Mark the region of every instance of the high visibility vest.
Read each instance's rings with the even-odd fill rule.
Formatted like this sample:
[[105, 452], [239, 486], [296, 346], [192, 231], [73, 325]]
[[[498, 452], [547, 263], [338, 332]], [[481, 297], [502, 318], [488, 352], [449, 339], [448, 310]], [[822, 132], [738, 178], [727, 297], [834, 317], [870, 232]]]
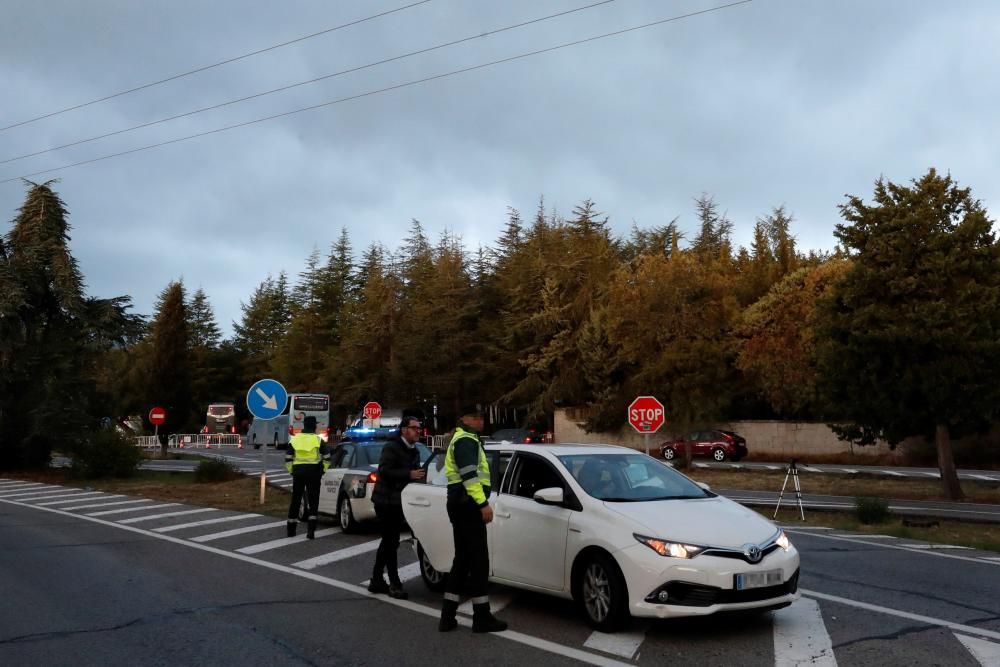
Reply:
[[[458, 427], [455, 432], [449, 444], [445, 459], [445, 471], [449, 489], [449, 498], [455, 492], [463, 488], [470, 498], [479, 506], [485, 505], [491, 492], [491, 477], [487, 457], [479, 439], [475, 434]], [[456, 445], [463, 446], [474, 446], [478, 453], [478, 463], [467, 463], [460, 468], [455, 458]]]
[[323, 457], [321, 449], [323, 444], [319, 436], [313, 433], [300, 432], [292, 437], [289, 441], [289, 451], [286, 455], [286, 468], [290, 473], [295, 465], [314, 465], [323, 463], [324, 472], [328, 466], [327, 457]]

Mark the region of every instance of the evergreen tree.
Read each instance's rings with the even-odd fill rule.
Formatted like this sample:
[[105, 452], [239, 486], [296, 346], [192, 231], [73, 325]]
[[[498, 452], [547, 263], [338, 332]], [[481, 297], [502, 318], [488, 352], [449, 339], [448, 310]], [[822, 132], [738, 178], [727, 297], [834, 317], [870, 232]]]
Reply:
[[953, 436], [982, 430], [997, 416], [1000, 394], [995, 378], [1000, 374], [1000, 249], [991, 230], [992, 224], [982, 204], [952, 179], [933, 170], [906, 186], [878, 179], [871, 205], [853, 195], [840, 207], [845, 223], [837, 225], [835, 234], [851, 254], [852, 266], [830, 298], [821, 302], [820, 374], [831, 402], [853, 426], [841, 429], [841, 434], [863, 445], [882, 439], [894, 444], [911, 435], [934, 437], [943, 487], [949, 498], [962, 498], [950, 441]]
[[192, 348], [216, 349], [220, 344], [221, 336], [212, 308], [203, 289], [199, 287], [194, 293], [187, 307], [189, 338], [189, 343]]
[[[191, 396], [191, 363], [185, 289], [181, 281], [176, 281], [168, 284], [159, 295], [155, 307], [154, 317], [150, 327], [150, 347], [148, 395], [150, 407], [155, 406], [163, 407], [167, 412], [167, 421], [164, 426], [165, 431], [182, 432], [191, 432], [197, 423]], [[166, 445], [164, 441], [163, 454], [166, 455]]]

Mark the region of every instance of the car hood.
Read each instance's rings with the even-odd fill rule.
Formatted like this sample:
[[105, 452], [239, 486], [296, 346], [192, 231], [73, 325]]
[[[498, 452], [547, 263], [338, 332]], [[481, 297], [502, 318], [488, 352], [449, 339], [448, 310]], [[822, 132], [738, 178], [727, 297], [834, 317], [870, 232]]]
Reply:
[[643, 502], [603, 502], [606, 508], [630, 521], [636, 531], [651, 537], [697, 545], [706, 545], [738, 548], [749, 542], [761, 543], [773, 536], [776, 531], [775, 525], [757, 513], [721, 496], [702, 499], [685, 499]]

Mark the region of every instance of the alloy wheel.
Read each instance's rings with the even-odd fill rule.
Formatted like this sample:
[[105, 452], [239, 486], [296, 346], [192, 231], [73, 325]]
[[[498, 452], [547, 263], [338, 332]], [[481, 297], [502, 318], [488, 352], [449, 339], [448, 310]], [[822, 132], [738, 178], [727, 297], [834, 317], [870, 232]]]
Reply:
[[595, 623], [602, 623], [607, 617], [611, 608], [611, 584], [608, 574], [599, 563], [591, 562], [585, 571], [582, 590], [584, 602], [588, 614]]

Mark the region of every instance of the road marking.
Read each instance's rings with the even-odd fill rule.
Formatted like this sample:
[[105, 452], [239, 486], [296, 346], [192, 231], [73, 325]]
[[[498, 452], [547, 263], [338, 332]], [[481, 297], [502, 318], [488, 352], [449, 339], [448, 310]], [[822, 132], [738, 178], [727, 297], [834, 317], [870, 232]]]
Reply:
[[20, 489], [27, 487], [33, 487], [42, 486], [42, 483], [32, 482], [26, 482], [14, 480], [9, 480], [0, 482], [0, 491], [6, 491]]
[[[325, 565], [358, 555], [373, 551], [377, 549], [380, 541], [379, 539], [366, 542], [301, 561], [292, 564], [292, 566], [302, 569], [309, 570]], [[330, 529], [338, 533], [340, 529]]]
[[[306, 534], [300, 534], [293, 537], [287, 537], [256, 544], [241, 548], [235, 550], [239, 553], [248, 554], [254, 554], [287, 546], [304, 542], [308, 539]], [[341, 528], [332, 528], [330, 529], [320, 530], [315, 533], [315, 537], [318, 538], [336, 534], [341, 532]]]
[[259, 514], [240, 514], [229, 516], [205, 520], [170, 526], [152, 529], [156, 532], [162, 533], [175, 531], [183, 529], [239, 520], [243, 520], [263, 516]]
[[92, 497], [89, 499], [94, 500], [93, 496], [103, 496], [107, 497], [104, 492], [91, 492], [87, 493], [81, 493], [73, 494], [73, 496], [57, 500], [51, 500], [39, 503], [33, 503], [39, 506], [49, 506], [59, 504], [75, 502], [79, 500], [82, 500], [87, 497]]
[[281, 521], [234, 529], [192, 538], [193, 542], [201, 543], [214, 540], [221, 539], [266, 529], [276, 528], [280, 526], [285, 526], [287, 521]]
[[133, 518], [125, 520], [119, 521], [119, 523], [126, 524], [131, 524], [163, 518], [209, 512], [220, 511], [214, 508], [201, 508], [190, 510], [171, 512]]
[[787, 607], [773, 612], [774, 667], [794, 667], [800, 665], [809, 665], [819, 667], [836, 667], [837, 663], [834, 654], [831, 640], [825, 625], [819, 605], [815, 600], [800, 598]]
[[820, 526], [796, 526], [788, 524], [780, 524], [783, 529], [787, 529], [799, 531], [831, 531], [834, 529], [830, 527]]
[[[398, 568], [398, 573], [401, 584], [421, 576], [420, 575], [420, 567], [419, 562], [415, 562], [408, 565]], [[362, 581], [360, 585], [366, 587], [370, 584], [370, 579]]]
[[767, 465], [762, 466], [770, 470], [777, 470], [781, 469], [779, 466]]
[[969, 479], [975, 479], [987, 481], [997, 481], [994, 477], [984, 475], [972, 474], [960, 474], [959, 477]]
[[841, 470], [846, 473], [853, 474], [857, 474], [859, 471], [857, 469], [853, 469], [843, 468]]
[[982, 560], [992, 561], [1000, 563], [1000, 557], [981, 557], [981, 561]]
[[848, 537], [846, 538], [856, 537], [862, 539], [899, 539], [898, 537], [889, 535], [873, 534], [863, 534], [859, 535], [853, 534], [840, 534], [831, 536], [838, 537]]
[[920, 474], [928, 476], [934, 478], [940, 478], [940, 473], [936, 472], [919, 471], [915, 474]]
[[55, 487], [50, 487], [45, 490], [39, 489], [21, 489], [15, 492], [3, 493], [2, 496], [5, 499], [18, 500], [39, 497], [60, 495], [75, 492], [75, 490], [71, 491], [63, 488]]
[[924, 549], [928, 550], [937, 549], [948, 549], [971, 550], [970, 547], [952, 545], [942, 544], [908, 544], [904, 545], [913, 549]]
[[979, 663], [984, 667], [994, 667], [1000, 664], [1000, 644], [998, 644], [981, 639], [953, 633], [956, 639], [958, 639]]
[[799, 468], [810, 472], [823, 473], [827, 472], [826, 471], [821, 469], [809, 466], [803, 465], [799, 465]]
[[929, 625], [944, 627], [959, 632], [1000, 640], [1000, 632], [972, 626], [965, 625], [931, 617], [875, 605], [804, 589], [800, 589], [802, 595], [871, 611], [899, 617]]
[[583, 645], [586, 648], [612, 654], [631, 660], [644, 640], [649, 623], [642, 623], [632, 631], [613, 633], [605, 633], [597, 631], [592, 632]]
[[[514, 600], [514, 595], [510, 593], [499, 593], [494, 595], [489, 595], [489, 600], [491, 613], [497, 613], [510, 604]], [[473, 615], [473, 605], [471, 600], [466, 600], [457, 609], [458, 613], [469, 615]]]
[[[140, 500], [134, 500], [111, 502], [103, 502], [80, 505], [76, 505], [58, 508], [64, 510], [71, 510], [88, 509], [100, 507], [105, 507], [141, 503], [148, 503], [153, 501], [149, 499], [144, 499]], [[124, 496], [109, 496], [109, 498], [122, 497]]]
[[165, 507], [177, 506], [181, 503], [162, 503], [164, 504], [152, 505], [143, 505], [145, 506], [126, 508], [89, 513], [85, 516], [95, 517], [135, 511], [142, 511], [150, 509], [157, 509]]
[[[927, 550], [913, 549], [905, 545], [867, 542], [857, 539], [836, 536], [828, 534], [810, 534], [812, 536], [824, 539], [836, 540], [860, 544], [868, 546], [878, 546], [882, 548], [903, 550], [915, 553], [970, 562], [981, 563], [991, 565], [1000, 565], [1000, 560], [993, 562], [979, 558], [943, 553], [932, 550]], [[792, 533], [799, 532], [797, 529], [785, 529]]]
[[701, 463], [694, 463], [692, 464], [696, 467], [703, 468], [707, 468], [711, 467], [707, 464]]
[[879, 470], [875, 472], [892, 476], [904, 477], [908, 475], [894, 471], [884, 470]]

